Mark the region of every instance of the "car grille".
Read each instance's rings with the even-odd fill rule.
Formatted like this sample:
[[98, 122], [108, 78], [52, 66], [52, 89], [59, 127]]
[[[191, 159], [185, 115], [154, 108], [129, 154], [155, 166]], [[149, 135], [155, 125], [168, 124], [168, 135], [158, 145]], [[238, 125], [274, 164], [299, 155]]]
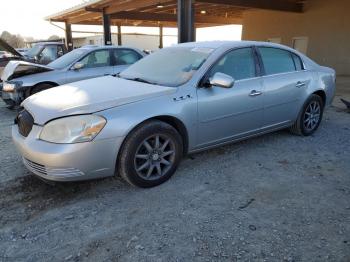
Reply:
[[25, 158], [23, 158], [23, 162], [24, 164], [31, 172], [40, 176], [44, 176], [59, 177], [63, 178], [66, 177], [72, 177], [83, 176], [84, 174], [83, 172], [75, 168], [59, 168], [47, 167], [43, 165], [33, 162]]
[[17, 116], [14, 123], [18, 125], [19, 132], [22, 136], [27, 137], [31, 131], [34, 124], [34, 119], [31, 114], [27, 111], [26, 110], [22, 110]]

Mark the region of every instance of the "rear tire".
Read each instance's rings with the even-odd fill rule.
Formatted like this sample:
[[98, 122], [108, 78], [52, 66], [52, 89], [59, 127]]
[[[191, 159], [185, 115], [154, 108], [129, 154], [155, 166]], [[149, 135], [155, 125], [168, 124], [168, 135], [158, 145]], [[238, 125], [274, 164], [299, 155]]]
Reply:
[[290, 132], [297, 135], [304, 136], [308, 136], [314, 133], [318, 128], [321, 122], [324, 108], [324, 104], [322, 98], [316, 94], [312, 94], [307, 100], [304, 105], [300, 113], [299, 114], [298, 118], [295, 122], [290, 128]]
[[134, 186], [145, 188], [153, 187], [161, 184], [168, 180], [175, 172], [179, 164], [182, 157], [183, 147], [182, 139], [177, 130], [170, 125], [161, 121], [153, 120], [145, 123], [138, 127], [128, 135], [121, 149], [117, 167], [118, 167], [117, 172], [130, 184]]

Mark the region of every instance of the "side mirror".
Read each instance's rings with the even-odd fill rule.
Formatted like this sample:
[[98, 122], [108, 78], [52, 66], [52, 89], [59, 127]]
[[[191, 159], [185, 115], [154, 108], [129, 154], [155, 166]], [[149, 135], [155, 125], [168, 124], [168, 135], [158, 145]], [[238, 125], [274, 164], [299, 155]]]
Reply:
[[226, 88], [231, 88], [234, 84], [234, 79], [230, 76], [226, 74], [218, 72], [214, 74], [214, 76], [209, 79], [209, 82], [211, 86], [216, 86]]
[[72, 68], [74, 70], [79, 70], [83, 68], [84, 66], [84, 64], [80, 62], [78, 62], [74, 64]]

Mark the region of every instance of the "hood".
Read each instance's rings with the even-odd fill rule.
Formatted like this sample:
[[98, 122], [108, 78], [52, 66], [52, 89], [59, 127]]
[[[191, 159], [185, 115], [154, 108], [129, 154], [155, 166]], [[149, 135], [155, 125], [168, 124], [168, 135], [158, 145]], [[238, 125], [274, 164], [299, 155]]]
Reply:
[[5, 51], [12, 54], [13, 56], [20, 57], [24, 57], [12, 47], [3, 40], [0, 37], [0, 51]]
[[3, 71], [1, 78], [4, 81], [6, 81], [20, 77], [21, 77], [34, 74], [41, 73], [54, 70], [53, 68], [43, 65], [22, 61], [10, 61], [6, 66]]
[[110, 76], [106, 76], [77, 82], [62, 86], [52, 88], [29, 97], [22, 104], [33, 116], [36, 124], [42, 125], [51, 120], [57, 118], [71, 115], [92, 113], [127, 104], [158, 96], [175, 93], [177, 89], [172, 87], [168, 87], [148, 84], [119, 78]]

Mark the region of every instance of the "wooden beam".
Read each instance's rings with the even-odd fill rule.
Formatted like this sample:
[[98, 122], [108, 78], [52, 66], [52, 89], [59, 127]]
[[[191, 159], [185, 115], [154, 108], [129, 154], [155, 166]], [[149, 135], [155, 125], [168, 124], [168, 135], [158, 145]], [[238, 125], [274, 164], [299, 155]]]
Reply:
[[89, 12], [87, 13], [86, 13], [82, 15], [70, 18], [68, 21], [70, 24], [76, 24], [81, 22], [86, 21], [93, 19], [97, 17], [102, 17], [102, 14], [100, 13], [93, 13]]
[[[177, 14], [162, 13], [158, 13], [136, 12], [130, 12], [124, 11], [120, 12], [110, 15], [112, 19], [124, 19], [145, 21], [166, 22], [177, 22]], [[195, 15], [195, 23], [212, 24], [210, 23], [219, 24], [238, 24], [242, 23], [242, 18], [237, 18], [216, 16], [202, 15]]]
[[97, 8], [86, 7], [85, 10], [85, 11], [89, 12], [93, 12], [102, 13], [103, 11], [103, 9]]
[[302, 3], [292, 2], [277, 0], [196, 0], [197, 3], [202, 3], [219, 4], [238, 7], [252, 8], [261, 9], [274, 10], [279, 11], [296, 12], [300, 13], [303, 12], [303, 5]]
[[126, 11], [131, 10], [148, 7], [148, 6], [152, 6], [159, 3], [165, 3], [169, 0], [132, 0], [134, 1], [130, 1], [119, 3], [113, 4], [106, 8], [106, 12], [107, 14], [111, 14], [122, 11]]

